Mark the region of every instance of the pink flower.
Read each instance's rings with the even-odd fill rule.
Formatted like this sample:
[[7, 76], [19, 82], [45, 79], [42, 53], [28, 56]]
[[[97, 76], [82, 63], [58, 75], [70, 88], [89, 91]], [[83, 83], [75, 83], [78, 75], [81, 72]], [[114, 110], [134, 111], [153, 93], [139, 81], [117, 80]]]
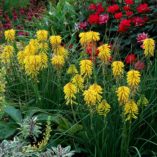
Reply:
[[135, 26], [140, 26], [144, 25], [145, 21], [143, 18], [136, 16], [138, 17], [134, 17], [132, 18], [132, 22], [133, 22]]
[[78, 26], [79, 26], [79, 29], [84, 29], [82, 30], [86, 29], [86, 28], [88, 24], [86, 21], [84, 22], [80, 22]]
[[145, 66], [144, 62], [143, 62], [139, 60], [140, 61], [138, 61], [134, 64], [134, 68], [137, 70], [142, 70], [146, 67]]
[[139, 43], [143, 43], [143, 41], [149, 37], [148, 34], [143, 32], [143, 33], [138, 34], [136, 39], [137, 39], [138, 44]]
[[99, 15], [99, 23], [100, 25], [103, 24], [107, 23], [109, 19], [109, 15], [107, 14], [101, 14], [103, 15]]

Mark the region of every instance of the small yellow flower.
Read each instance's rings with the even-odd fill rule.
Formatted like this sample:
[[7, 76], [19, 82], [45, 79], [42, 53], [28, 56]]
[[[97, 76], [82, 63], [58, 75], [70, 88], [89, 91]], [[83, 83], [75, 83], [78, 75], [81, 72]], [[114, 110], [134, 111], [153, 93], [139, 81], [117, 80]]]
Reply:
[[133, 119], [136, 119], [138, 114], [138, 107], [134, 100], [131, 100], [127, 102], [124, 106], [124, 114], [126, 117], [126, 119], [124, 120], [129, 121]]
[[111, 107], [106, 101], [107, 100], [102, 100], [102, 102], [98, 105], [97, 110], [97, 111], [99, 115], [103, 115], [105, 118], [107, 115], [110, 111]]
[[72, 82], [77, 88], [77, 90], [78, 92], [83, 90], [84, 86], [84, 80], [81, 75], [77, 74], [72, 78]]
[[118, 78], [122, 76], [124, 72], [124, 63], [120, 61], [114, 61], [112, 64], [112, 71], [115, 78]]
[[108, 44], [104, 44], [104, 45], [98, 47], [99, 52], [98, 57], [103, 63], [108, 63], [109, 60], [111, 56], [110, 52], [111, 54], [111, 51], [110, 46]]
[[130, 89], [126, 86], [121, 86], [117, 89], [116, 93], [117, 93], [118, 100], [120, 104], [125, 104], [129, 99], [130, 93]]
[[48, 36], [48, 31], [44, 30], [39, 30], [36, 32], [37, 40], [40, 42], [42, 42], [47, 40]]
[[71, 64], [67, 71], [68, 74], [70, 74], [74, 75], [78, 73], [78, 72], [75, 65], [73, 64]]
[[13, 46], [8, 45], [6, 46], [5, 46], [3, 51], [0, 55], [1, 62], [5, 64], [10, 63], [11, 60], [13, 56], [13, 52], [14, 50]]
[[60, 69], [64, 66], [65, 62], [65, 60], [63, 56], [60, 55], [56, 55], [52, 57], [51, 61], [52, 65], [54, 65], [56, 69]]
[[15, 30], [13, 29], [9, 29], [11, 30], [7, 30], [4, 32], [5, 38], [7, 41], [14, 41], [15, 39]]
[[144, 54], [146, 57], [148, 56], [152, 57], [150, 56], [154, 56], [155, 45], [155, 41], [151, 38], [148, 38], [144, 40], [143, 45], [144, 50]]
[[127, 82], [129, 86], [133, 89], [137, 88], [140, 82], [140, 77], [141, 75], [139, 71], [135, 70], [130, 70], [129, 72], [128, 70], [127, 77]]
[[80, 62], [80, 72], [82, 76], [90, 78], [88, 77], [91, 77], [93, 68], [93, 64], [91, 60], [83, 60], [81, 61]]
[[71, 82], [67, 83], [64, 87], [64, 91], [66, 103], [68, 106], [70, 104], [71, 105], [75, 103], [76, 103], [75, 100], [76, 99], [77, 87], [72, 83]]
[[56, 45], [60, 45], [62, 40], [61, 36], [50, 36], [50, 42], [52, 46]]

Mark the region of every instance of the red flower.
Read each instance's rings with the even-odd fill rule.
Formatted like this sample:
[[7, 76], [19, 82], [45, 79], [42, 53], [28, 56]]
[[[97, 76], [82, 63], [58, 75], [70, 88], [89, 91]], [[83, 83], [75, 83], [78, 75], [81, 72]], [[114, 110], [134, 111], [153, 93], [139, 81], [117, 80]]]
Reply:
[[129, 5], [134, 4], [134, 1], [132, 0], [125, 0], [125, 3]]
[[101, 14], [103, 15], [99, 15], [99, 24], [103, 24], [107, 23], [109, 19], [109, 15], [107, 14]]
[[130, 6], [128, 5], [127, 5], [122, 8], [126, 11], [129, 11], [130, 10]]
[[120, 20], [122, 21], [120, 22], [118, 31], [121, 32], [126, 32], [129, 28], [131, 25], [131, 21], [127, 19], [122, 19], [124, 20]]
[[135, 62], [136, 58], [135, 54], [132, 53], [128, 55], [127, 56], [125, 59], [125, 61], [127, 64], [131, 64]]
[[98, 24], [99, 20], [99, 15], [97, 14], [91, 14], [88, 19], [88, 21], [91, 25], [94, 24]]
[[140, 26], [144, 25], [145, 22], [143, 18], [136, 16], [138, 17], [134, 17], [132, 18], [132, 22], [133, 22], [135, 26]]
[[122, 12], [119, 12], [114, 15], [115, 19], [121, 19], [123, 15], [122, 16]]
[[142, 70], [146, 67], [145, 66], [144, 62], [143, 62], [139, 60], [139, 61], [136, 62], [134, 66], [136, 70]]
[[147, 3], [142, 3], [144, 4], [140, 4], [137, 8], [138, 13], [146, 13], [150, 11], [150, 9]]
[[103, 12], [104, 12], [104, 7], [103, 9], [102, 3], [98, 3], [97, 6], [96, 13], [99, 14]]
[[80, 22], [79, 25], [79, 29], [86, 29], [86, 28], [88, 24], [86, 21], [84, 22]]
[[126, 11], [126, 16], [128, 16], [128, 17], [133, 15], [133, 12], [131, 11]]
[[115, 5], [110, 6], [107, 8], [107, 12], [111, 13], [112, 14], [113, 14], [118, 11], [119, 11], [119, 6], [117, 4], [113, 4]]
[[95, 11], [97, 7], [96, 8], [96, 4], [93, 3], [89, 5], [88, 9], [94, 11]]

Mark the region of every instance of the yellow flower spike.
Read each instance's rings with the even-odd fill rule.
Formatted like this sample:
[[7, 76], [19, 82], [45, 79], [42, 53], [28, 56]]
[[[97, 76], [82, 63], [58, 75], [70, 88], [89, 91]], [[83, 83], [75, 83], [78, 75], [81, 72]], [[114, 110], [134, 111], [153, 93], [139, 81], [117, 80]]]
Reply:
[[80, 42], [82, 46], [88, 43], [89, 42], [88, 37], [86, 32], [83, 32], [79, 34], [80, 40]]
[[111, 54], [111, 50], [110, 47], [108, 44], [103, 44], [103, 45], [98, 47], [99, 52], [98, 57], [103, 63], [108, 63], [109, 60], [111, 56], [110, 52]]
[[129, 99], [130, 93], [130, 89], [126, 86], [121, 86], [119, 87], [118, 87], [117, 91], [116, 91], [119, 103], [121, 104], [125, 104]]
[[140, 82], [140, 77], [141, 75], [139, 71], [135, 70], [131, 70], [127, 72], [127, 82], [130, 88], [132, 89], [136, 89], [138, 86]]
[[132, 120], [133, 119], [137, 119], [138, 111], [138, 107], [134, 100], [129, 100], [124, 106], [124, 110], [125, 120], [128, 121]]
[[64, 87], [64, 91], [66, 103], [67, 105], [71, 105], [76, 103], [75, 100], [76, 99], [77, 87], [72, 83], [71, 82], [67, 83]]
[[37, 40], [40, 42], [42, 42], [47, 40], [48, 38], [48, 31], [44, 30], [39, 30], [36, 32]]
[[61, 69], [64, 65], [65, 64], [65, 60], [63, 56], [59, 55], [54, 55], [51, 60], [52, 65], [54, 65], [57, 70]]
[[67, 74], [71, 74], [74, 75], [78, 73], [78, 72], [75, 65], [73, 64], [71, 64], [67, 71]]
[[100, 33], [98, 32], [91, 31], [87, 32], [87, 34], [89, 42], [91, 42], [95, 41], [95, 42], [100, 40]]
[[8, 42], [16, 40], [15, 39], [15, 30], [13, 29], [9, 29], [11, 30], [7, 30], [4, 32], [5, 38]]
[[25, 51], [19, 51], [17, 55], [17, 58], [20, 65], [24, 65], [24, 60], [26, 56], [27, 55], [23, 52]]
[[145, 39], [143, 43], [144, 53], [145, 56], [148, 57], [154, 56], [155, 45], [155, 41], [151, 38], [146, 38], [148, 39]]
[[92, 74], [93, 66], [93, 64], [91, 60], [83, 60], [81, 61], [80, 62], [80, 72], [82, 76], [90, 78]]
[[62, 40], [61, 36], [50, 36], [50, 42], [52, 46], [59, 45], [60, 45]]
[[88, 32], [83, 32], [79, 34], [80, 40], [80, 42], [82, 46], [86, 44], [91, 42], [95, 42], [100, 40], [100, 34], [98, 32], [90, 31]]
[[48, 50], [48, 48], [49, 48], [47, 43], [43, 42], [39, 44], [40, 53], [41, 52], [45, 52], [45, 54]]
[[124, 63], [120, 61], [114, 61], [112, 64], [112, 70], [114, 77], [115, 79], [116, 77], [116, 79], [121, 77], [123, 75], [124, 71]]
[[65, 57], [66, 59], [68, 56], [68, 52], [64, 47], [59, 45], [60, 46], [55, 47], [53, 50], [54, 54], [57, 55], [61, 55]]
[[47, 59], [48, 61], [46, 54], [40, 54], [38, 55], [30, 55], [25, 57], [24, 62], [24, 66], [26, 74], [32, 77], [32, 78], [36, 78], [39, 72], [43, 69], [47, 67]]
[[81, 75], [77, 74], [72, 78], [72, 82], [77, 88], [77, 90], [78, 92], [83, 90], [84, 86], [84, 80]]
[[98, 102], [99, 104], [102, 98], [101, 93], [102, 95], [102, 90], [101, 86], [97, 85], [98, 84], [94, 84], [92, 85], [88, 88], [88, 89], [84, 91], [83, 95], [84, 97], [84, 101], [85, 101], [87, 105], [92, 106], [97, 104]]
[[9, 45], [5, 46], [3, 51], [0, 55], [1, 62], [5, 64], [9, 64], [13, 56], [14, 47]]
[[105, 118], [110, 111], [111, 107], [106, 101], [107, 100], [102, 100], [102, 102], [98, 105], [97, 110], [97, 112], [98, 114], [104, 116]]

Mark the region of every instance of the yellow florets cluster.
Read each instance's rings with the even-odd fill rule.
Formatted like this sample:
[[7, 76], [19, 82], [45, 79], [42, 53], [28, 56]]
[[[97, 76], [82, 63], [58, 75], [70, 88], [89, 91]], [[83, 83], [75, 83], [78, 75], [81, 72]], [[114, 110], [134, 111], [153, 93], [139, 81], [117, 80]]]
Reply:
[[[18, 61], [21, 66], [25, 71], [25, 73], [29, 76], [33, 78], [36, 78], [40, 71], [41, 71], [47, 67], [48, 63], [47, 64], [48, 60], [47, 53], [46, 55], [48, 45], [47, 44], [45, 40], [47, 39], [47, 33], [46, 32], [48, 32], [43, 30], [41, 31], [37, 31], [37, 38], [39, 39], [32, 39], [30, 40], [28, 45], [25, 46], [24, 50], [18, 52], [17, 56], [18, 60]], [[45, 49], [42, 44], [47, 45]], [[46, 35], [44, 35], [45, 33], [46, 33]], [[40, 39], [42, 38], [43, 40]], [[42, 36], [44, 37], [41, 37]]]
[[155, 46], [155, 42], [152, 38], [149, 38], [145, 39], [143, 43], [144, 53], [145, 56], [148, 57], [154, 56]]
[[90, 78], [92, 74], [93, 68], [93, 64], [91, 60], [83, 60], [81, 61], [80, 62], [80, 71], [81, 75], [85, 78], [85, 77]]
[[52, 47], [53, 53], [53, 55], [51, 60], [52, 66], [53, 64], [56, 70], [57, 70], [61, 69], [64, 65], [65, 64], [65, 60], [66, 60], [68, 56], [68, 52], [61, 44], [62, 40], [61, 36], [50, 36], [50, 42]]
[[98, 57], [103, 63], [108, 63], [109, 60], [111, 56], [111, 50], [109, 45], [107, 44], [105, 44], [98, 47], [99, 52]]
[[79, 34], [80, 40], [81, 45], [83, 46], [87, 44], [87, 43], [99, 41], [100, 39], [100, 34], [98, 32], [90, 31], [88, 32], [83, 32]]
[[124, 70], [124, 63], [120, 61], [114, 61], [112, 64], [112, 72], [115, 79], [121, 78], [123, 76]]
[[5, 38], [8, 42], [11, 42], [15, 40], [15, 30], [13, 29], [9, 29], [11, 30], [7, 30], [4, 32]]

